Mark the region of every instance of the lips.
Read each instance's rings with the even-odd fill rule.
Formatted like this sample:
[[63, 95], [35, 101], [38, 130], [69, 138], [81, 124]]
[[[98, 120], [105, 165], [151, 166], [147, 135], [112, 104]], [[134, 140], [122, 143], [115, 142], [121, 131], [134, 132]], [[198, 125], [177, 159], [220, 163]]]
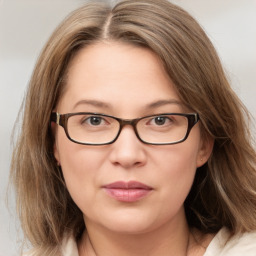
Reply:
[[146, 185], [142, 183], [136, 181], [122, 182], [124, 181], [119, 181], [103, 186], [103, 187], [107, 194], [111, 197], [119, 201], [124, 202], [134, 202], [140, 200], [145, 197], [152, 191], [152, 187]]

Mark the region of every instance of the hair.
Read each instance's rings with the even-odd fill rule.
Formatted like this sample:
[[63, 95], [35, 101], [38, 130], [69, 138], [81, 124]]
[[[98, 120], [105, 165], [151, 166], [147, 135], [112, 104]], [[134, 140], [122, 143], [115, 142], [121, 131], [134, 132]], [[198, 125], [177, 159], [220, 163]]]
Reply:
[[16, 189], [17, 209], [25, 237], [39, 255], [59, 255], [61, 242], [65, 233], [71, 233], [77, 238], [85, 228], [82, 213], [73, 201], [68, 192], [61, 172], [54, 157], [53, 151], [54, 137], [49, 126], [51, 113], [59, 101], [64, 90], [70, 61], [78, 54], [80, 49], [97, 42], [112, 41], [122, 42], [150, 49], [158, 55], [175, 86], [182, 102], [199, 114], [201, 128], [203, 136], [214, 139], [213, 152], [208, 162], [197, 170], [192, 188], [185, 202], [185, 210], [189, 226], [194, 227], [205, 233], [216, 232], [223, 227], [227, 227], [232, 234], [256, 230], [256, 157], [249, 126], [249, 113], [230, 87], [215, 49], [205, 33], [196, 21], [183, 9], [165, 0], [126, 0], [118, 3], [113, 7], [101, 2], [88, 3], [71, 13], [54, 32], [41, 53], [34, 70], [25, 99], [22, 128], [12, 157], [11, 177]]

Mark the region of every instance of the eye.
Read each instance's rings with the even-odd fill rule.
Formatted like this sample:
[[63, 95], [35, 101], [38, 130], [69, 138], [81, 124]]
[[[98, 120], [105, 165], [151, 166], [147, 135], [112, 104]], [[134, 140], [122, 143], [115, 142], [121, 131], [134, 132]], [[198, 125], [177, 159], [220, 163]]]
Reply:
[[158, 126], [162, 126], [166, 124], [169, 124], [172, 120], [169, 118], [165, 116], [158, 116], [154, 118], [151, 120], [151, 123], [156, 125]]
[[89, 116], [91, 117], [86, 117], [88, 118], [84, 119], [82, 123], [88, 124], [92, 126], [98, 126], [106, 123], [106, 122], [102, 117], [98, 116]]
[[158, 125], [162, 125], [165, 124], [167, 118], [165, 117], [159, 116], [154, 118], [154, 123]]

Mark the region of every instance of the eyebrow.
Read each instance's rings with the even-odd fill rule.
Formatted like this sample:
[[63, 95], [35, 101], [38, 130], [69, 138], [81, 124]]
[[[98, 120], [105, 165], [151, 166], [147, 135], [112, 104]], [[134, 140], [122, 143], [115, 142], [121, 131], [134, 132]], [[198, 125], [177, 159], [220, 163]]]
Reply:
[[[89, 105], [101, 108], [111, 109], [111, 105], [105, 102], [96, 100], [84, 99], [79, 101], [74, 105], [73, 109], [80, 105]], [[152, 109], [166, 105], [173, 104], [180, 105], [180, 106], [184, 105], [179, 101], [174, 99], [169, 99], [171, 100], [160, 100], [150, 103], [145, 106], [146, 109]]]
[[166, 105], [173, 104], [180, 105], [182, 106], [183, 104], [179, 101], [175, 99], [172, 99], [168, 100], [159, 100], [155, 102], [151, 103], [147, 105], [146, 104], [146, 108], [150, 108], [148, 109], [160, 107]]
[[110, 107], [110, 105], [104, 102], [96, 100], [88, 100], [84, 99], [79, 101], [74, 105], [73, 109], [75, 109], [77, 106], [87, 104], [85, 105], [90, 105], [101, 108], [105, 108], [109, 109]]

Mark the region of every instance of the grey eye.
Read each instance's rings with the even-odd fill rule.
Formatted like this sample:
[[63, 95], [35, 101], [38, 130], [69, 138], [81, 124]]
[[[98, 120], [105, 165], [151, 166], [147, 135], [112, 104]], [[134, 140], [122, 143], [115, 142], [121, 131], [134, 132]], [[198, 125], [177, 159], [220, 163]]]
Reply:
[[82, 122], [85, 123], [86, 123], [93, 126], [97, 126], [101, 124], [102, 124], [103, 120], [103, 118], [98, 116], [91, 116], [87, 118]]
[[91, 117], [90, 119], [90, 123], [93, 125], [97, 125], [101, 124], [102, 118], [98, 117]]
[[157, 125], [164, 125], [166, 122], [168, 118], [167, 117], [159, 116], [154, 118], [154, 123]]

